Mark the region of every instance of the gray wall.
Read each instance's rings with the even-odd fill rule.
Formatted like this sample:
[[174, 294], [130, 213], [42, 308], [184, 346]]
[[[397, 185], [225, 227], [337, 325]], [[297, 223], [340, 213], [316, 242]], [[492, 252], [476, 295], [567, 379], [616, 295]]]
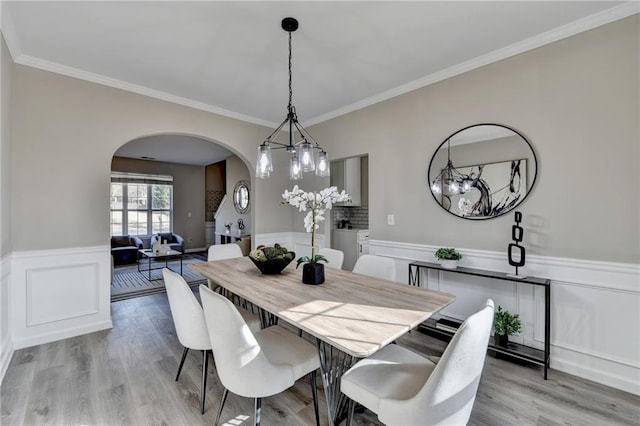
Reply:
[[[639, 225], [640, 210], [639, 159], [639, 111], [640, 17], [636, 15], [440, 82], [315, 126], [310, 130], [335, 159], [369, 152], [370, 181], [369, 202], [371, 239], [376, 239], [506, 252], [514, 215], [481, 221], [463, 220], [448, 214], [437, 205], [428, 191], [426, 175], [430, 158], [440, 143], [456, 130], [477, 123], [505, 124], [521, 132], [533, 145], [539, 160], [539, 176], [532, 193], [519, 209], [524, 214], [525, 244], [531, 254], [574, 258], [636, 263], [640, 262]], [[395, 214], [395, 226], [386, 225], [386, 214]]]
[[1, 140], [0, 161], [0, 256], [3, 256], [11, 252], [12, 243], [11, 238], [11, 189], [10, 185], [11, 179], [11, 99], [12, 77], [12, 60], [3, 37], [0, 42], [1, 46], [0, 72], [1, 86], [0, 84], [1, 110], [0, 135]]
[[173, 184], [173, 231], [185, 238], [185, 249], [205, 247], [205, 202], [204, 195], [205, 179], [204, 166], [188, 165], [155, 161], [148, 161], [128, 158], [114, 157], [111, 166], [112, 171], [135, 173], [171, 175], [174, 179]]
[[[105, 245], [109, 242], [109, 186], [112, 157], [117, 149], [126, 142], [143, 136], [172, 133], [196, 136], [226, 146], [254, 168], [256, 147], [269, 133], [271, 129], [123, 91], [15, 64], [13, 72], [12, 194], [24, 194], [12, 200], [12, 226], [13, 250], [45, 249]], [[264, 232], [290, 231], [291, 213], [282, 214], [279, 195], [288, 184], [286, 175], [272, 179], [253, 182], [252, 187], [257, 195], [251, 212], [261, 211], [253, 220], [254, 229]], [[286, 159], [274, 154], [277, 169], [283, 167]]]
[[[251, 213], [254, 207], [254, 192], [251, 183], [249, 171], [244, 163], [236, 156], [226, 157], [226, 199], [225, 204], [221, 207], [220, 212], [216, 220], [216, 232], [221, 233], [225, 233], [225, 222], [233, 222], [231, 230], [234, 234], [237, 233], [237, 220], [241, 218], [245, 225], [244, 233], [249, 234], [253, 234], [253, 228], [251, 218]], [[245, 180], [249, 185], [250, 197], [250, 206], [249, 211], [245, 214], [240, 214], [236, 212], [233, 202], [233, 195], [236, 183], [241, 180]], [[215, 243], [219, 242], [218, 236]]]

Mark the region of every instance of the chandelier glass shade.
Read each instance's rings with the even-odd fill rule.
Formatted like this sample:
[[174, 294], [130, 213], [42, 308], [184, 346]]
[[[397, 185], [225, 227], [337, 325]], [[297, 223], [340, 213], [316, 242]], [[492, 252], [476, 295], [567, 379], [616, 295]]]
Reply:
[[450, 158], [450, 139], [447, 142], [447, 165], [436, 177], [431, 184], [431, 189], [434, 194], [441, 194], [445, 196], [463, 194], [469, 191], [474, 185], [476, 178], [459, 172], [454, 166]]
[[[292, 103], [292, 33], [298, 29], [298, 21], [294, 18], [289, 17], [282, 20], [282, 29], [288, 32], [289, 62], [289, 100], [286, 117], [281, 123], [258, 147], [256, 173], [256, 178], [269, 178], [273, 170], [273, 165], [271, 153], [271, 149], [284, 149], [291, 154], [289, 173], [290, 179], [295, 180], [303, 179], [303, 172], [315, 171], [316, 176], [326, 177], [330, 175], [329, 159], [326, 152], [313, 138], [309, 133], [298, 121], [296, 110]], [[276, 141], [276, 139], [285, 126], [288, 126], [289, 136], [289, 144], [284, 144]], [[299, 135], [299, 141], [295, 143], [296, 135]]]

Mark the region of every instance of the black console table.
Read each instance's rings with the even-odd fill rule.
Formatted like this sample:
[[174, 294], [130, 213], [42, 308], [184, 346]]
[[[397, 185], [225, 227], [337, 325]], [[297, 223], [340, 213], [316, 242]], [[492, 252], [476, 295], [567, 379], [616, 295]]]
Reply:
[[[508, 276], [506, 273], [472, 268], [460, 267], [453, 269], [447, 269], [436, 263], [416, 261], [409, 264], [409, 284], [415, 286], [420, 286], [420, 269], [430, 269], [459, 274], [475, 276], [539, 286], [543, 286], [545, 290], [545, 312], [544, 335], [544, 351], [520, 344], [509, 342], [507, 347], [498, 346], [494, 344], [492, 335], [489, 344], [489, 349], [498, 353], [502, 353], [544, 367], [544, 378], [546, 381], [550, 360], [550, 304], [551, 300], [550, 283], [550, 279], [535, 277], [516, 278]], [[418, 327], [423, 330], [449, 337], [454, 333], [435, 327], [435, 320], [429, 320]]]

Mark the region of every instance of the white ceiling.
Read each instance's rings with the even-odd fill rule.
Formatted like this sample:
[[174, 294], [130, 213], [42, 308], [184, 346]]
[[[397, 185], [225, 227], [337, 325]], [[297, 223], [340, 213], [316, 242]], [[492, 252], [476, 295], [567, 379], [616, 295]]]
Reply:
[[300, 20], [300, 27], [293, 35], [293, 101], [302, 125], [308, 126], [483, 65], [638, 12], [638, 2], [583, 1], [501, 2], [350, 2], [342, 1], [286, 2], [250, 1], [168, 2], [164, 1], [120, 2], [74, 1], [18, 2], [2, 1], [2, 30], [15, 62], [137, 92], [256, 123], [273, 127], [285, 117], [287, 101], [287, 33], [280, 28], [281, 18], [292, 16]]
[[233, 154], [232, 152], [220, 145], [212, 143], [209, 141], [189, 136], [179, 135], [157, 135], [137, 139], [129, 142], [118, 149], [114, 155], [116, 156], [141, 159], [140, 158], [152, 161], [160, 161], [184, 164], [198, 165], [202, 166], [212, 164], [216, 162], [221, 161]]

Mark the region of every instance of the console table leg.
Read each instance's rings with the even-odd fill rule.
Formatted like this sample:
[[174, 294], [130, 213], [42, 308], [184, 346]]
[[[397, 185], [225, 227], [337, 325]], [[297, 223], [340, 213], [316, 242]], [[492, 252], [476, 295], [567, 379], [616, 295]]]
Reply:
[[548, 380], [547, 379], [550, 357], [550, 326], [551, 317], [550, 319], [551, 293], [551, 289], [549, 284], [545, 288], [545, 345], [544, 358], [545, 356], [544, 365], [544, 380]]

